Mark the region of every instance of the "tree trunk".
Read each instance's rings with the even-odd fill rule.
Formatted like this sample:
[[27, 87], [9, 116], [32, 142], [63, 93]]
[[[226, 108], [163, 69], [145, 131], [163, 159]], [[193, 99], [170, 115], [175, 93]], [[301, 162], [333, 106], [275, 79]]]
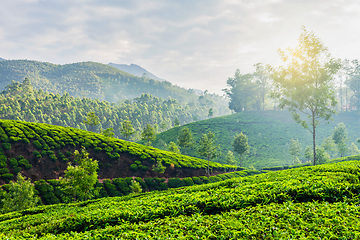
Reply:
[[315, 135], [316, 137], [315, 128], [316, 128], [315, 125], [315, 116], [313, 113], [312, 118], [313, 132], [312, 130], [313, 138], [313, 158], [314, 156], [313, 164], [315, 167], [316, 163], [316, 150]]

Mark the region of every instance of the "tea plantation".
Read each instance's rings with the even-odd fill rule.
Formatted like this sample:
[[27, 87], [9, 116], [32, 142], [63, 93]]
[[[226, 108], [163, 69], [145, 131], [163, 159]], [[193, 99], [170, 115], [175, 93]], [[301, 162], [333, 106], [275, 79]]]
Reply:
[[215, 183], [126, 196], [93, 200], [71, 204], [61, 204], [37, 207], [32, 209], [0, 215], [0, 238], [5, 239], [166, 239], [359, 239], [360, 235], [359, 209], [360, 177], [360, 163], [355, 160], [309, 167], [297, 168], [245, 177], [231, 179]]
[[[214, 160], [218, 162], [224, 162], [228, 150], [234, 151], [231, 144], [236, 133], [242, 132], [247, 135], [250, 147], [250, 154], [244, 154], [244, 167], [253, 166], [258, 169], [269, 167], [289, 165], [293, 164], [292, 157], [289, 152], [289, 143], [291, 139], [298, 139], [302, 147], [299, 158], [300, 160], [305, 161], [304, 152], [306, 146], [312, 146], [312, 135], [293, 120], [291, 115], [288, 111], [270, 110], [265, 111], [248, 111], [230, 115], [208, 119], [191, 123], [165, 131], [157, 135], [157, 139], [153, 144], [155, 147], [162, 148], [163, 144], [171, 141], [176, 142], [181, 128], [188, 127], [192, 132], [195, 140], [199, 141], [203, 133], [210, 131], [215, 132], [216, 144], [219, 144], [223, 155]], [[347, 128], [349, 139], [347, 143], [349, 147], [351, 142], [355, 142], [360, 135], [359, 115], [355, 112], [344, 112], [334, 116], [334, 121], [328, 124], [322, 123], [317, 129], [317, 146], [320, 146], [324, 138], [331, 136], [333, 130], [339, 123], [343, 122]], [[187, 154], [196, 157], [200, 157], [196, 149], [191, 150], [187, 150]]]

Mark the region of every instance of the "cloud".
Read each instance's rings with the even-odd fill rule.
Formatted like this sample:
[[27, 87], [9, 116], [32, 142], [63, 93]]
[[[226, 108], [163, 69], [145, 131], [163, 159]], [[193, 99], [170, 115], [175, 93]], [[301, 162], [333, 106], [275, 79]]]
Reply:
[[57, 63], [66, 63], [91, 60], [105, 63], [112, 62], [129, 64], [134, 62], [160, 77], [182, 86], [190, 88], [199, 88], [204, 90], [204, 86], [212, 92], [221, 93], [221, 89], [225, 87], [226, 81], [238, 68], [243, 72], [250, 72], [254, 70], [253, 65], [260, 62], [278, 65], [277, 49], [295, 46], [302, 25], [315, 32], [336, 56], [341, 57], [356, 58], [360, 53], [357, 45], [359, 20], [360, 3], [354, 0], [321, 0], [317, 1], [277, 0], [228, 0], [220, 1], [212, 0], [184, 1], [168, 0], [126, 0], [122, 1], [112, 0], [97, 1], [93, 0], [15, 0], [11, 1], [3, 1], [0, 10], [0, 57], [11, 59], [24, 58]]

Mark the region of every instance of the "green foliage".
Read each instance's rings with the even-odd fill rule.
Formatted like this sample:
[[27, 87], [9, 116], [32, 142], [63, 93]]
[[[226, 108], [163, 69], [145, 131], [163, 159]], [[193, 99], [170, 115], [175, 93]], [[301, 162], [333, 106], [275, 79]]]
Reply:
[[348, 151], [347, 147], [347, 143], [349, 140], [347, 131], [344, 123], [342, 122], [337, 125], [333, 131], [332, 138], [337, 147], [342, 158], [347, 150]]
[[69, 161], [68, 166], [64, 173], [64, 178], [59, 179], [63, 186], [63, 190], [73, 196], [74, 202], [78, 199], [84, 199], [92, 197], [97, 194], [96, 190], [94, 187], [97, 181], [97, 176], [98, 164], [97, 160], [93, 160], [89, 157], [89, 153], [83, 147], [80, 152], [75, 149], [74, 156], [74, 160], [77, 165], [73, 167]]
[[[328, 51], [319, 38], [317, 38], [313, 32], [309, 32], [303, 27], [302, 32], [299, 38], [299, 44], [297, 48], [288, 50], [288, 54], [280, 50], [279, 53], [284, 65], [275, 70], [273, 76], [276, 91], [273, 92], [273, 96], [279, 99], [279, 107], [282, 109], [286, 107], [292, 113], [294, 120], [304, 128], [309, 130], [312, 134], [313, 140], [313, 148], [315, 149], [316, 128], [320, 123], [319, 119], [329, 121], [335, 112], [334, 107], [336, 106], [335, 93], [329, 83], [333, 76], [338, 70], [340, 66], [339, 62], [334, 60], [330, 55]], [[316, 151], [314, 151], [313, 165], [316, 165]], [[301, 118], [300, 112], [305, 114], [307, 120]]]
[[131, 136], [132, 135], [136, 132], [132, 125], [132, 124], [128, 117], [127, 119], [122, 122], [120, 131], [122, 136], [124, 136], [125, 139], [129, 140]]
[[186, 149], [194, 146], [194, 141], [191, 130], [187, 127], [183, 127], [179, 132], [179, 133], [178, 137], [177, 142], [180, 147], [184, 148], [184, 153], [186, 156]]
[[18, 167], [18, 162], [16, 158], [10, 158], [9, 161], [10, 166], [13, 168]]
[[147, 142], [146, 145], [149, 146], [150, 146], [152, 141], [156, 140], [155, 132], [153, 127], [149, 124], [148, 123], [144, 129], [141, 134], [141, 138], [142, 140]]
[[2, 148], [6, 151], [10, 150], [11, 148], [11, 144], [9, 143], [4, 142], [3, 144], [2, 142]]
[[248, 139], [246, 135], [241, 132], [240, 134], [236, 134], [234, 137], [232, 144], [234, 151], [240, 155], [240, 168], [242, 165], [242, 158], [243, 154], [247, 152], [250, 148], [250, 147], [248, 144]]
[[209, 131], [207, 134], [203, 134], [199, 142], [199, 144], [198, 151], [200, 155], [207, 158], [208, 162], [208, 166], [207, 171], [209, 177], [210, 172], [209, 165], [210, 165], [209, 161], [214, 158], [220, 155], [221, 153], [219, 149], [220, 149], [220, 146], [216, 146], [215, 143], [215, 135], [213, 132]]
[[167, 150], [171, 152], [173, 152], [179, 154], [180, 154], [180, 151], [177, 145], [175, 144], [177, 143], [171, 142], [170, 142], [167, 147]]
[[[142, 239], [169, 239], [181, 237], [185, 239], [197, 238], [202, 239], [262, 239], [266, 236], [271, 239], [300, 239], [304, 238], [313, 239], [321, 238], [348, 239], [357, 239], [359, 232], [358, 210], [359, 174], [359, 161], [348, 161], [339, 163], [292, 169], [233, 179], [195, 186], [114, 198], [107, 198], [78, 203], [43, 206], [20, 212], [16, 212], [0, 216], [0, 236], [5, 239], [18, 238], [57, 239], [83, 239], [91, 237], [97, 238]], [[157, 179], [151, 179], [155, 183]]]
[[132, 171], [137, 171], [138, 169], [138, 165], [136, 164], [132, 164], [131, 163], [130, 168]]
[[141, 193], [142, 191], [142, 189], [140, 183], [134, 180], [132, 180], [130, 187], [130, 188], [132, 192], [133, 193], [138, 194], [136, 193]]
[[179, 178], [171, 178], [168, 180], [168, 184], [169, 188], [176, 188], [180, 187], [185, 186], [185, 183]]
[[11, 182], [8, 191], [5, 195], [5, 197], [2, 201], [3, 205], [2, 211], [3, 213], [22, 210], [34, 207], [38, 204], [39, 200], [35, 193], [35, 189], [32, 184], [30, 179], [26, 180], [26, 178], [19, 173], [18, 173], [16, 182]]
[[152, 170], [152, 171], [156, 172], [160, 174], [164, 173], [166, 169], [166, 167], [162, 165], [161, 161], [157, 161], [156, 165], [153, 165]]

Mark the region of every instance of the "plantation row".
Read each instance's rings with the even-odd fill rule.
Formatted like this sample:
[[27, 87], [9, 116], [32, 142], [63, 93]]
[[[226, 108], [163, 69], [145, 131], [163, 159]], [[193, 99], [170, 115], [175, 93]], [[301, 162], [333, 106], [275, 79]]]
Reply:
[[[83, 146], [89, 149], [93, 149], [95, 153], [102, 153], [114, 164], [121, 160], [121, 154], [127, 154], [133, 157], [133, 167], [134, 169], [130, 170], [130, 174], [135, 174], [137, 169], [144, 172], [152, 170], [147, 166], [143, 165], [146, 161], [154, 164], [160, 160], [165, 166], [175, 168], [187, 168], [198, 169], [207, 167], [208, 161], [178, 154], [153, 148], [119, 139], [106, 137], [102, 135], [74, 128], [56, 126], [52, 125], [24, 122], [9, 120], [0, 120], [0, 140], [2, 143], [2, 151], [0, 151], [0, 170], [1, 178], [7, 181], [12, 179], [11, 173], [14, 175], [21, 170], [25, 170], [34, 167], [28, 162], [29, 159], [35, 164], [40, 164], [42, 159], [48, 159], [54, 162], [60, 160], [65, 162], [71, 160], [71, 156], [72, 152], [68, 151], [64, 152], [63, 149], [74, 149]], [[16, 143], [20, 143], [27, 147], [31, 152], [27, 161], [24, 156], [19, 156], [8, 158], [7, 155], [16, 154], [11, 152], [12, 145]], [[225, 171], [230, 169], [235, 170], [236, 166], [224, 165], [210, 161], [210, 169]], [[99, 162], [101, 168], [108, 167]], [[96, 159], [96, 156], [92, 158]]]
[[215, 183], [141, 194], [140, 195], [98, 199], [74, 204], [62, 204], [47, 206], [42, 206], [32, 209], [0, 215], [0, 236], [4, 238], [12, 238], [75, 239], [107, 239], [111, 238], [136, 239], [193, 238], [197, 237], [212, 239], [246, 238], [250, 239], [277, 238], [337, 238], [354, 239], [359, 238], [359, 224], [357, 220], [359, 213], [358, 207], [360, 188], [359, 178], [360, 174], [359, 161], [351, 161], [316, 166], [299, 168], [227, 180]]

